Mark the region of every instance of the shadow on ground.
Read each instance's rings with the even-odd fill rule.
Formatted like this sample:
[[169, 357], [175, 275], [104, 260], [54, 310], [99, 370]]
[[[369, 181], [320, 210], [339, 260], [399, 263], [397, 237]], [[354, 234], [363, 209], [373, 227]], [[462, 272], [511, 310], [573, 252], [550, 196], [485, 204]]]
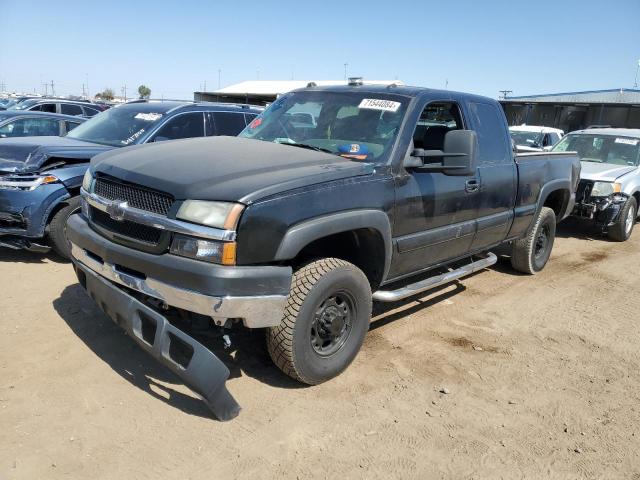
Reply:
[[70, 262], [59, 257], [54, 253], [50, 252], [45, 254], [41, 253], [32, 252], [25, 250], [15, 250], [5, 247], [0, 247], [0, 262], [32, 263], [45, 263], [48, 261], [64, 264]]

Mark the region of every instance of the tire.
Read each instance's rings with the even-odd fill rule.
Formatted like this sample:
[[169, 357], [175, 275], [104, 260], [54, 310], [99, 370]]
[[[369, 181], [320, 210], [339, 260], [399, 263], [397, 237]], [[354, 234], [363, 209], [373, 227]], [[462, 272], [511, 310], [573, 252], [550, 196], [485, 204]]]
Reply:
[[543, 207], [540, 211], [536, 219], [533, 227], [526, 237], [513, 242], [511, 256], [511, 264], [514, 269], [520, 272], [528, 274], [536, 274], [544, 268], [550, 256], [555, 238], [556, 226], [556, 217], [554, 212], [551, 208]]
[[618, 216], [618, 218], [613, 226], [609, 228], [608, 235], [609, 238], [615, 241], [622, 242], [628, 240], [632, 233], [635, 224], [638, 211], [638, 207], [636, 199], [634, 197], [630, 197], [625, 204]]
[[370, 323], [372, 308], [372, 297], [370, 285], [364, 273], [353, 264], [336, 258], [324, 258], [312, 262], [295, 271], [282, 322], [279, 326], [269, 328], [267, 332], [267, 349], [274, 363], [287, 375], [300, 382], [311, 385], [320, 384], [338, 375], [348, 367], [359, 351]]
[[70, 244], [66, 236], [66, 222], [69, 217], [80, 210], [80, 197], [73, 197], [66, 202], [67, 204], [53, 216], [49, 224], [49, 231], [48, 235], [51, 242], [51, 245], [55, 253], [62, 258], [69, 260], [71, 257]]

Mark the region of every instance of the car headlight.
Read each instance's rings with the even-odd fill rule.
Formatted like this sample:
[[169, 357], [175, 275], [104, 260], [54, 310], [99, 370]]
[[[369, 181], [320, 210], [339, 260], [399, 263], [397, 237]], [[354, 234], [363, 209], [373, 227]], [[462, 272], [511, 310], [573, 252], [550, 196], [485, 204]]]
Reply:
[[186, 200], [181, 205], [176, 215], [176, 218], [194, 223], [222, 229], [233, 230], [236, 228], [239, 219], [245, 205], [236, 203], [193, 200]]
[[9, 175], [4, 177], [0, 177], [0, 189], [30, 191], [34, 190], [41, 185], [46, 184], [56, 183], [60, 180], [56, 176], [52, 175]]
[[85, 191], [90, 192], [91, 192], [91, 188], [93, 180], [93, 176], [88, 168], [84, 175], [82, 183], [82, 187]]
[[621, 183], [605, 182], [595, 182], [592, 188], [591, 193], [591, 197], [607, 197], [615, 193], [621, 192]]
[[223, 265], [235, 265], [236, 259], [236, 242], [223, 242], [190, 237], [178, 234], [175, 234], [171, 244], [170, 251], [173, 254], [182, 256], [198, 260], [206, 261]]

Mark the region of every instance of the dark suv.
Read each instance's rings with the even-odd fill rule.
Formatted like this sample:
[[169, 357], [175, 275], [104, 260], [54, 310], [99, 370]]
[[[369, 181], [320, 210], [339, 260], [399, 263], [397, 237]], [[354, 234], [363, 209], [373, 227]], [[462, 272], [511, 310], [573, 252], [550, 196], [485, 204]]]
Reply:
[[0, 139], [0, 246], [45, 251], [52, 247], [63, 257], [69, 257], [68, 245], [64, 233], [64, 225], [68, 216], [79, 209], [79, 195], [81, 183], [89, 161], [96, 154], [120, 147], [185, 138], [222, 135], [235, 136], [250, 122], [261, 113], [262, 109], [241, 105], [208, 103], [144, 101], [121, 105], [110, 109], [85, 122], [63, 137], [46, 136]]

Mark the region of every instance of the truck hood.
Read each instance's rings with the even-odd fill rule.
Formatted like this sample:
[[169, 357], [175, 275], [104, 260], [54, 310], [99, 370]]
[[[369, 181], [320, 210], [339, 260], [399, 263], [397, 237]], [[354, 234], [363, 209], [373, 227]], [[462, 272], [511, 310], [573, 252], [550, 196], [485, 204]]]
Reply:
[[119, 179], [169, 193], [179, 200], [190, 199], [230, 201], [249, 203], [268, 196], [297, 188], [329, 181], [370, 174], [374, 171], [374, 164], [352, 161], [339, 156], [307, 149], [257, 140], [233, 137], [206, 137], [128, 147], [104, 153], [94, 158], [91, 163], [92, 172], [109, 175]]
[[87, 161], [96, 154], [116, 147], [106, 146], [64, 137], [50, 136], [30, 137], [0, 139], [0, 174], [11, 173], [36, 172], [52, 158], [60, 159], [63, 163], [77, 163], [81, 161]]
[[581, 179], [596, 181], [605, 181], [612, 182], [624, 175], [632, 171], [636, 170], [637, 167], [633, 166], [616, 165], [612, 164], [582, 161]]

